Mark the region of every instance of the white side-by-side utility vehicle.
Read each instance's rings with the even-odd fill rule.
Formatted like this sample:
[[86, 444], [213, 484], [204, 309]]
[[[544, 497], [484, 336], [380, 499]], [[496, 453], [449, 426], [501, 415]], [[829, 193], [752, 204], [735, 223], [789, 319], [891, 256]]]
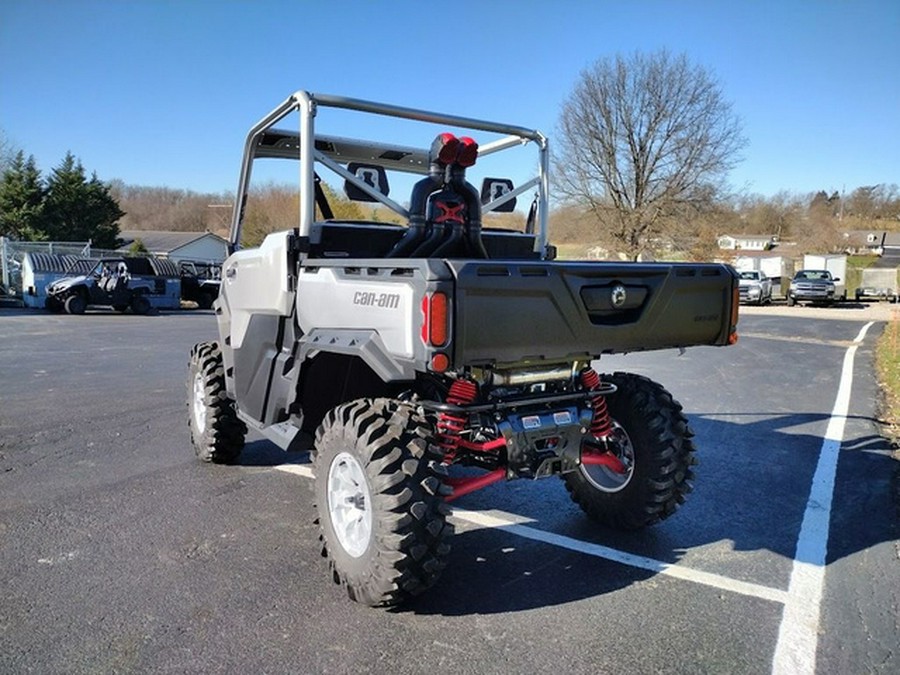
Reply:
[[[609, 526], [636, 530], [672, 515], [690, 490], [695, 460], [692, 435], [681, 407], [661, 385], [632, 373], [599, 374], [591, 365], [604, 354], [735, 343], [739, 296], [737, 276], [729, 265], [556, 261], [547, 240], [549, 151], [546, 136], [529, 128], [371, 102], [299, 91], [253, 126], [246, 140], [231, 235], [232, 254], [223, 264], [221, 291], [216, 303], [219, 337], [192, 348], [189, 372], [189, 426], [196, 453], [203, 461], [236, 462], [249, 426], [285, 449], [311, 448], [320, 534], [333, 576], [357, 602], [393, 606], [430, 587], [448, 561], [452, 528], [448, 503], [484, 486], [517, 478], [560, 477], [576, 503], [591, 517]], [[299, 162], [299, 215], [285, 231], [269, 234], [258, 248], [239, 248], [254, 160], [280, 158]], [[401, 216], [405, 224], [334, 219], [318, 172], [343, 180], [348, 198], [377, 202]], [[320, 134], [317, 129], [327, 115], [340, 119], [352, 112], [394, 135], [401, 126], [418, 129], [408, 144]], [[469, 181], [498, 152], [537, 150], [527, 169], [537, 174], [520, 182], [484, 175], [480, 190]], [[534, 199], [521, 232], [485, 227], [485, 215], [509, 209], [522, 195]], [[412, 175], [404, 195], [390, 195], [389, 177]], [[292, 130], [275, 127], [289, 116], [299, 120]]]

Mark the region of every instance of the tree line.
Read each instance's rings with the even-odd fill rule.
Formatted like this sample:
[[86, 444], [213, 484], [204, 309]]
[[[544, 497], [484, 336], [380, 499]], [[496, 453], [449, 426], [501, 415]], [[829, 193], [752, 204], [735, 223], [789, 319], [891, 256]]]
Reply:
[[[91, 241], [99, 248], [116, 248], [119, 230], [208, 231], [227, 238], [230, 229], [232, 193], [202, 193], [179, 189], [129, 185], [117, 179], [103, 185], [94, 174], [88, 179], [80, 162], [70, 154], [44, 181], [31, 158], [15, 152], [9, 161], [0, 181], [0, 235], [23, 240]], [[770, 197], [759, 195], [721, 195], [715, 200], [661, 217], [639, 251], [657, 256], [673, 251], [695, 259], [710, 259], [718, 256], [717, 239], [722, 234], [769, 234], [795, 242], [802, 251], [840, 251], [846, 246], [845, 231], [869, 229], [900, 230], [900, 189], [895, 185], [860, 186], [843, 195], [822, 190], [811, 194], [782, 192]], [[598, 219], [603, 205], [562, 201], [549, 214], [553, 242], [579, 245], [583, 249], [597, 247], [610, 255], [628, 255], [614, 229]], [[293, 227], [299, 211], [299, 198], [296, 185], [268, 183], [252, 186], [245, 217], [242, 245], [256, 246], [268, 233]], [[379, 205], [355, 203], [327, 184], [322, 183], [336, 218], [401, 223], [400, 217]], [[487, 215], [484, 225], [522, 231], [525, 215], [518, 213]]]
[[[896, 185], [859, 186], [847, 194], [822, 191], [807, 196], [781, 192], [771, 197], [733, 195], [726, 180], [747, 142], [740, 121], [712, 72], [680, 55], [662, 51], [603, 57], [582, 72], [571, 94], [563, 103], [554, 144], [554, 208], [550, 216], [553, 239], [593, 246], [630, 259], [678, 251], [699, 259], [716, 256], [716, 238], [722, 234], [768, 234], [795, 241], [803, 250], [836, 251], [845, 246], [844, 233], [855, 229], [897, 229], [900, 225], [900, 194]], [[97, 244], [114, 239], [117, 229], [207, 231], [228, 236], [233, 195], [207, 194], [162, 187], [129, 186], [118, 180], [106, 185], [93, 176], [88, 180], [80, 163], [70, 153], [44, 182], [31, 159], [18, 152], [4, 172], [0, 192], [0, 232], [21, 238], [93, 239]], [[253, 187], [245, 216], [243, 245], [255, 245], [269, 232], [293, 227], [299, 208], [296, 186], [269, 184]], [[323, 183], [336, 218], [398, 221], [388, 209], [354, 203]], [[488, 216], [486, 226], [522, 228], [523, 215]]]
[[[842, 197], [834, 192], [821, 191], [805, 194], [782, 191], [772, 196], [754, 195], [727, 195], [701, 208], [691, 209], [679, 215], [670, 216], [658, 223], [653, 236], [644, 241], [639, 253], [658, 258], [677, 253], [679, 257], [700, 261], [720, 258], [722, 253], [718, 248], [718, 238], [722, 235], [760, 234], [771, 235], [784, 242], [792, 242], [798, 253], [840, 253], [851, 247], [846, 234], [855, 231], [900, 231], [900, 188], [895, 185], [857, 187]], [[551, 233], [555, 243], [578, 245], [583, 251], [594, 247], [604, 256], [627, 255], [618, 242], [614, 233], [599, 227], [594, 213], [583, 205], [570, 204], [557, 207], [551, 214]]]

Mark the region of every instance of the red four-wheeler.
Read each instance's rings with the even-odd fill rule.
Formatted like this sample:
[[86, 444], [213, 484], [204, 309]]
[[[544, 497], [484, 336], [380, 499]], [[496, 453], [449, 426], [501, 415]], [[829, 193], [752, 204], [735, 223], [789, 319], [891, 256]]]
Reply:
[[[473, 491], [505, 480], [559, 476], [575, 502], [593, 519], [612, 527], [636, 530], [673, 515], [690, 490], [695, 455], [692, 435], [681, 407], [660, 384], [630, 373], [598, 374], [591, 365], [604, 354], [736, 342], [738, 295], [737, 274], [727, 265], [555, 261], [547, 240], [548, 140], [539, 132], [522, 127], [299, 91], [255, 125], [247, 137], [231, 235], [233, 252], [223, 265], [223, 283], [216, 305], [219, 339], [194, 346], [189, 367], [189, 427], [196, 452], [203, 461], [228, 463], [238, 460], [249, 427], [286, 449], [311, 448], [320, 534], [333, 576], [356, 601], [371, 605], [394, 605], [431, 587], [450, 558], [450, 503]], [[268, 235], [258, 248], [239, 250], [252, 163], [261, 157], [299, 160], [299, 212], [296, 227]], [[324, 135], [314, 130], [319, 116], [334, 107], [404, 121], [426, 139], [425, 147]], [[407, 225], [335, 219], [316, 173], [322, 169], [339, 176], [349, 198], [377, 202], [402, 216]], [[537, 175], [516, 186], [490, 165], [503, 151], [537, 149]], [[515, 199], [527, 193], [534, 199], [522, 232], [484, 226], [485, 215], [514, 208]], [[388, 174], [414, 177], [407, 208], [390, 197]], [[486, 175], [479, 191], [466, 176], [482, 167]], [[274, 127], [292, 114], [298, 119], [294, 131]]]

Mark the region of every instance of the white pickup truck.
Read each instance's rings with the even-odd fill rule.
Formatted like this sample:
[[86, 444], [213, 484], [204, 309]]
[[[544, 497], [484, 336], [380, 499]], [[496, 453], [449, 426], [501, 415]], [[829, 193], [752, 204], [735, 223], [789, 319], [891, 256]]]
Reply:
[[760, 305], [772, 302], [772, 280], [763, 272], [759, 270], [739, 271], [739, 283], [740, 301], [743, 303]]

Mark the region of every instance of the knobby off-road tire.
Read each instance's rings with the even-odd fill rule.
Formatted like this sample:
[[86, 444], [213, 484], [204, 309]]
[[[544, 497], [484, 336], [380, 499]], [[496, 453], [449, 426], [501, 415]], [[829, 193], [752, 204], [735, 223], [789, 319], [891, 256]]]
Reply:
[[328, 412], [316, 434], [315, 446], [311, 454], [316, 478], [314, 486], [323, 557], [327, 557], [334, 581], [345, 587], [351, 599], [368, 606], [389, 606], [399, 604], [432, 586], [445, 566], [453, 527], [446, 519], [450, 510], [443, 500], [449, 489], [442, 484], [446, 472], [441, 463], [442, 455], [429, 445], [430, 428], [423, 417], [407, 404], [388, 399], [360, 399], [339, 406]]
[[600, 466], [582, 466], [577, 470], [564, 475], [565, 484], [573, 500], [592, 518], [610, 527], [627, 530], [639, 529], [669, 517], [685, 501], [685, 495], [691, 491], [692, 465], [696, 464], [691, 432], [681, 406], [662, 386], [642, 376], [626, 373], [601, 376], [602, 381], [614, 384], [617, 388], [616, 393], [607, 397], [608, 408], [624, 451], [622, 460], [631, 467], [624, 475], [616, 474]]
[[222, 356], [217, 342], [204, 342], [195, 345], [191, 350], [188, 383], [188, 423], [192, 442], [197, 455], [203, 462], [232, 463], [238, 459], [243, 448], [247, 427], [237, 416], [233, 403], [226, 393]]

